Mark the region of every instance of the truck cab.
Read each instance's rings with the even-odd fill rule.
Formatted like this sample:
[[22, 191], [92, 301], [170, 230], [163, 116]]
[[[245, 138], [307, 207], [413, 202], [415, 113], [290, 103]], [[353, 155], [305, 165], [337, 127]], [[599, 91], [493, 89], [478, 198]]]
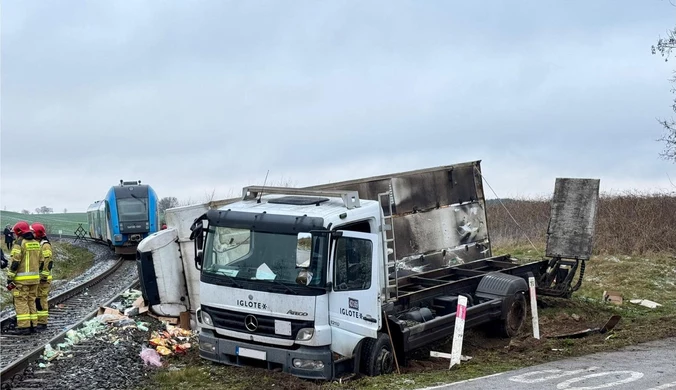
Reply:
[[200, 329], [200, 355], [207, 359], [231, 365], [263, 365], [269, 368], [279, 368], [300, 377], [329, 379], [347, 367], [333, 367], [341, 361], [352, 362], [363, 339], [377, 339], [383, 322], [381, 305], [387, 300], [387, 260], [383, 253], [383, 213], [378, 200], [360, 200], [354, 191], [322, 192], [328, 196], [306, 195], [268, 194], [257, 197], [245, 196], [243, 200], [206, 213], [196, 227], [197, 265], [200, 270], [200, 306], [196, 314]]

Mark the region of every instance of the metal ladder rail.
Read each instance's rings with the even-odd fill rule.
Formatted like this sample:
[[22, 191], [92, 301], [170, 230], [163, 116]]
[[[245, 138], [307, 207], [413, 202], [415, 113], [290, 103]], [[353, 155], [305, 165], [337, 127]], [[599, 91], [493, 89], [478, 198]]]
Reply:
[[[379, 202], [382, 206], [383, 198], [387, 197], [387, 205], [388, 214], [383, 213], [383, 231], [385, 235], [384, 255], [387, 269], [392, 265], [394, 268], [394, 280], [389, 278], [389, 271], [387, 278], [387, 284], [388, 300], [392, 301], [397, 300], [399, 296], [398, 285], [398, 268], [396, 251], [394, 225], [393, 222], [392, 197], [391, 192], [387, 192], [378, 194]], [[392, 254], [390, 254], [388, 249], [391, 243]], [[391, 237], [388, 237], [388, 231], [391, 232]], [[394, 289], [394, 297], [392, 297], [392, 289]], [[393, 260], [388, 259], [391, 255]]]

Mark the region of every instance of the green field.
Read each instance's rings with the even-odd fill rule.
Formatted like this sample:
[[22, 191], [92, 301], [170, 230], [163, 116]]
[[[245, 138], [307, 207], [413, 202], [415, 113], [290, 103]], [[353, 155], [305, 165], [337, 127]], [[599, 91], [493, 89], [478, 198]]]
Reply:
[[78, 228], [78, 224], [82, 224], [84, 229], [87, 230], [87, 218], [86, 213], [64, 213], [42, 214], [23, 214], [15, 212], [4, 211], [0, 211], [0, 225], [4, 228], [8, 223], [12, 226], [20, 220], [24, 220], [30, 223], [38, 222], [43, 224], [46, 228], [48, 234], [58, 234], [61, 229], [63, 234], [73, 235], [75, 230]]

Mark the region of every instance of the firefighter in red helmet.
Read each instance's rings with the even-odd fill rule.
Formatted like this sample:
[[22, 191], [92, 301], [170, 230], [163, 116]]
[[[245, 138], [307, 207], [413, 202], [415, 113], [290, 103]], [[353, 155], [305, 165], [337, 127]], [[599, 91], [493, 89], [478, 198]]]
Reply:
[[39, 240], [43, 260], [40, 264], [39, 268], [40, 274], [40, 282], [38, 286], [36, 302], [37, 316], [37, 326], [34, 328], [39, 332], [46, 330], [48, 322], [48, 295], [51, 287], [53, 262], [52, 259], [52, 249], [51, 244], [47, 236], [44, 225], [37, 223], [33, 223], [31, 227], [33, 231], [35, 238]]
[[28, 223], [24, 221], [19, 221], [13, 226], [13, 231], [20, 240], [13, 246], [7, 278], [8, 282], [7, 288], [12, 291], [17, 321], [17, 327], [11, 333], [19, 335], [27, 335], [31, 333], [32, 326], [37, 324], [37, 313], [35, 301], [37, 294], [38, 285], [40, 280], [39, 267], [43, 260], [42, 252], [39, 243], [35, 238]]

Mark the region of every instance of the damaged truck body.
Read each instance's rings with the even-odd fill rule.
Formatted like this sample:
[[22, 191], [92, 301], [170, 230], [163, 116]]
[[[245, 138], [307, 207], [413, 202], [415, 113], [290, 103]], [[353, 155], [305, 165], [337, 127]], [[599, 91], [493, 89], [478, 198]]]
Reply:
[[547, 258], [523, 264], [509, 255], [492, 256], [479, 161], [302, 188], [245, 187], [241, 198], [170, 209], [166, 213], [168, 228], [145, 238], [138, 247], [137, 260], [143, 295], [153, 314], [176, 317], [189, 311], [192, 326], [200, 329], [200, 356], [223, 364], [273, 367], [303, 378], [330, 379], [352, 371], [374, 376], [391, 372], [396, 362], [406, 364], [406, 352], [452, 336], [459, 295], [467, 298], [466, 328], [487, 324], [498, 336], [511, 337], [519, 331], [527, 314], [526, 297], [529, 275], [535, 278], [540, 295], [568, 297], [581, 285], [585, 261], [590, 257], [599, 186], [598, 179], [557, 179], [547, 237]]

